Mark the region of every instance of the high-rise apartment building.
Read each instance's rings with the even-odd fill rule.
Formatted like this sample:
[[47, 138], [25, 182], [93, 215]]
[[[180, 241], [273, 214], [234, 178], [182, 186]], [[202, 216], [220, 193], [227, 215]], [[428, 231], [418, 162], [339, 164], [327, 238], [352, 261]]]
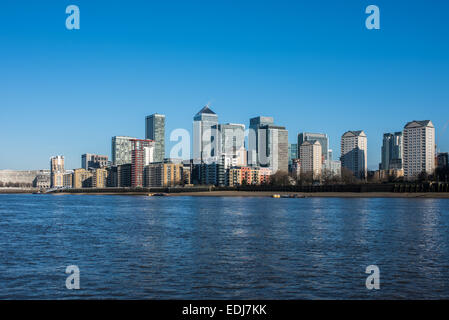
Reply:
[[50, 159], [51, 188], [56, 188], [65, 186], [64, 185], [64, 175], [65, 171], [64, 166], [64, 157], [62, 156], [55, 156]]
[[193, 126], [193, 159], [195, 163], [207, 162], [211, 162], [211, 158], [216, 157], [219, 153], [217, 142], [218, 139], [217, 134], [218, 117], [207, 105], [200, 110], [194, 117]]
[[342, 169], [345, 168], [353, 172], [354, 176], [360, 179], [366, 179], [367, 175], [367, 138], [366, 134], [362, 131], [348, 131], [342, 135], [341, 142], [341, 165]]
[[132, 140], [135, 140], [136, 138], [125, 136], [113, 136], [112, 139], [111, 153], [112, 155], [112, 165], [132, 164]]
[[131, 187], [144, 187], [144, 181], [143, 177], [144, 167], [155, 161], [154, 160], [154, 141], [150, 140], [133, 139], [131, 141], [132, 145], [131, 152], [132, 163], [131, 176]]
[[288, 131], [282, 126], [273, 125], [273, 118], [269, 117], [257, 117], [250, 119], [250, 128], [248, 140], [248, 161], [251, 166], [266, 167], [270, 167], [273, 173], [279, 170], [286, 172], [288, 171]]
[[301, 157], [300, 152], [300, 147], [304, 141], [318, 141], [320, 144], [322, 148], [322, 161], [329, 159], [329, 153], [328, 155], [329, 145], [329, 139], [327, 134], [319, 133], [313, 133], [303, 132], [298, 134], [298, 144], [297, 142], [298, 150], [298, 155], [299, 159]]
[[300, 151], [301, 175], [306, 174], [312, 174], [312, 179], [319, 179], [322, 169], [322, 148], [320, 142], [316, 140], [306, 140], [300, 145]]
[[99, 155], [87, 153], [81, 156], [81, 167], [86, 170], [90, 168], [94, 169], [107, 167], [109, 165], [108, 156], [104, 155]]
[[146, 117], [145, 128], [145, 139], [152, 140], [154, 141], [155, 148], [154, 153], [154, 162], [163, 162], [165, 157], [165, 115], [155, 113], [151, 115]]
[[381, 161], [380, 170], [391, 170], [395, 169], [398, 170], [402, 169], [403, 140], [403, 136], [402, 132], [396, 132], [394, 133], [385, 133], [383, 136], [383, 142], [381, 152]]
[[429, 120], [425, 120], [423, 121], [411, 121], [406, 124], [403, 131], [403, 161], [404, 177], [408, 180], [414, 180], [420, 173], [425, 172], [428, 174], [433, 174], [435, 167], [435, 129], [433, 123]]

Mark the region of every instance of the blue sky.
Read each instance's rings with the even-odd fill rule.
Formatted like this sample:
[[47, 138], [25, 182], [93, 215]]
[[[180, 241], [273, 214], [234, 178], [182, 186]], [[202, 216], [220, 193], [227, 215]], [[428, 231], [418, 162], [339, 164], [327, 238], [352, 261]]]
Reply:
[[[0, 169], [33, 169], [48, 168], [50, 156], [60, 154], [66, 156], [66, 168], [79, 168], [81, 153], [110, 154], [111, 136], [118, 135], [144, 137], [144, 117], [155, 112], [166, 114], [167, 140], [172, 129], [181, 128], [191, 129], [193, 115], [209, 101], [220, 122], [243, 123], [248, 126], [250, 117], [261, 115], [274, 116], [276, 124], [287, 126], [290, 141], [295, 142], [298, 131], [327, 132], [336, 159], [339, 154], [340, 137], [347, 130], [365, 130], [368, 136], [368, 163], [370, 168], [377, 169], [383, 132], [401, 131], [407, 121], [430, 119], [435, 123], [438, 148], [449, 152], [449, 132], [445, 129], [449, 119], [449, 2], [439, 0], [423, 1], [243, 1], [84, 1], [6, 1], [0, 3]], [[380, 7], [381, 14], [381, 30], [366, 30], [365, 25], [365, 8], [372, 3]], [[81, 12], [81, 29], [69, 31], [65, 27], [66, 5], [77, 4]]]

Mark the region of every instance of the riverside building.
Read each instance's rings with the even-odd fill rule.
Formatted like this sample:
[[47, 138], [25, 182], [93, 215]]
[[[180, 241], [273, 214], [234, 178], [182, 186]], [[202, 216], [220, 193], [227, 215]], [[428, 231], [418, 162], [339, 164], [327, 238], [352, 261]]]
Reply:
[[341, 140], [341, 167], [350, 170], [354, 175], [356, 177], [363, 180], [367, 178], [367, 137], [365, 133], [361, 131], [348, 131], [342, 135]]
[[419, 174], [423, 172], [429, 174], [433, 174], [435, 169], [435, 129], [433, 123], [429, 120], [425, 120], [421, 121], [411, 121], [406, 124], [403, 131], [403, 166], [405, 179], [410, 180], [416, 179]]

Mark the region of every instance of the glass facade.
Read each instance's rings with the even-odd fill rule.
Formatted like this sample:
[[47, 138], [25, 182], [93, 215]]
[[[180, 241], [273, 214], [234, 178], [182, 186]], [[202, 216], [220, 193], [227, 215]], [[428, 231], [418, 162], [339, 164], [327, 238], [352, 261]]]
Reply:
[[145, 138], [151, 140], [155, 140], [154, 162], [163, 162], [165, 155], [165, 115], [158, 114], [154, 114], [146, 117], [146, 127]]

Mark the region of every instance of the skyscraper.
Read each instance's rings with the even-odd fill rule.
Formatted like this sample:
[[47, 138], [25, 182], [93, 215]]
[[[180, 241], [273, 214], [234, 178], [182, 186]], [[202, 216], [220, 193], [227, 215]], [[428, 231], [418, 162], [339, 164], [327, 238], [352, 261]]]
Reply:
[[320, 142], [316, 140], [305, 140], [300, 147], [300, 151], [301, 175], [304, 174], [311, 173], [313, 179], [317, 179], [320, 177], [322, 168], [322, 148]]
[[270, 167], [273, 173], [279, 170], [281, 171], [288, 172], [288, 131], [282, 126], [273, 125], [273, 118], [269, 117], [257, 117], [250, 119], [250, 130], [248, 139], [249, 143], [248, 149], [249, 164], [253, 166]]
[[329, 157], [328, 153], [329, 139], [327, 134], [319, 133], [313, 133], [303, 132], [298, 134], [298, 156], [300, 159], [300, 147], [304, 141], [317, 141], [321, 144], [323, 161], [328, 159]]
[[112, 164], [115, 165], [132, 164], [132, 143], [131, 141], [136, 139], [136, 138], [125, 136], [113, 136], [112, 139], [111, 153], [112, 155]]
[[449, 153], [445, 152], [443, 153], [438, 153], [437, 156], [437, 167], [442, 169], [447, 168], [449, 167]]
[[218, 139], [217, 143], [219, 152], [218, 156], [224, 155], [226, 160], [225, 161], [229, 160], [229, 166], [246, 166], [246, 153], [244, 140], [245, 138], [245, 124], [229, 124], [218, 124]]
[[345, 168], [353, 172], [354, 176], [360, 179], [366, 179], [367, 175], [367, 138], [366, 134], [362, 131], [348, 131], [344, 133], [341, 139], [341, 165], [342, 169]]
[[289, 144], [288, 155], [289, 163], [288, 161], [289, 168], [292, 165], [293, 159], [298, 159], [298, 146], [295, 142], [294, 144]]
[[408, 180], [414, 180], [420, 173], [425, 172], [428, 174], [433, 174], [435, 167], [435, 129], [433, 123], [429, 120], [422, 121], [412, 121], [407, 123], [404, 128], [403, 135], [403, 161], [404, 177]]
[[64, 185], [64, 175], [65, 171], [64, 166], [64, 156], [55, 156], [50, 158], [50, 164], [51, 180], [50, 178], [51, 184], [51, 188], [56, 188], [63, 187]]
[[263, 133], [258, 131], [262, 126], [271, 124], [275, 123], [273, 117], [268, 117], [258, 116], [260, 117], [251, 118], [250, 123], [248, 141], [248, 164], [252, 166], [258, 166], [259, 164], [258, 158], [258, 154], [260, 135]]
[[217, 135], [218, 116], [206, 105], [194, 116], [193, 127], [193, 159], [195, 163], [210, 162], [212, 158], [218, 156]]
[[402, 169], [402, 164], [403, 142], [403, 137], [402, 132], [396, 132], [394, 133], [385, 133], [383, 136], [383, 143], [381, 151], [382, 151], [381, 157], [381, 161], [380, 170]]
[[145, 139], [153, 140], [155, 143], [154, 162], [163, 162], [165, 157], [165, 115], [155, 113], [151, 115], [146, 117]]

